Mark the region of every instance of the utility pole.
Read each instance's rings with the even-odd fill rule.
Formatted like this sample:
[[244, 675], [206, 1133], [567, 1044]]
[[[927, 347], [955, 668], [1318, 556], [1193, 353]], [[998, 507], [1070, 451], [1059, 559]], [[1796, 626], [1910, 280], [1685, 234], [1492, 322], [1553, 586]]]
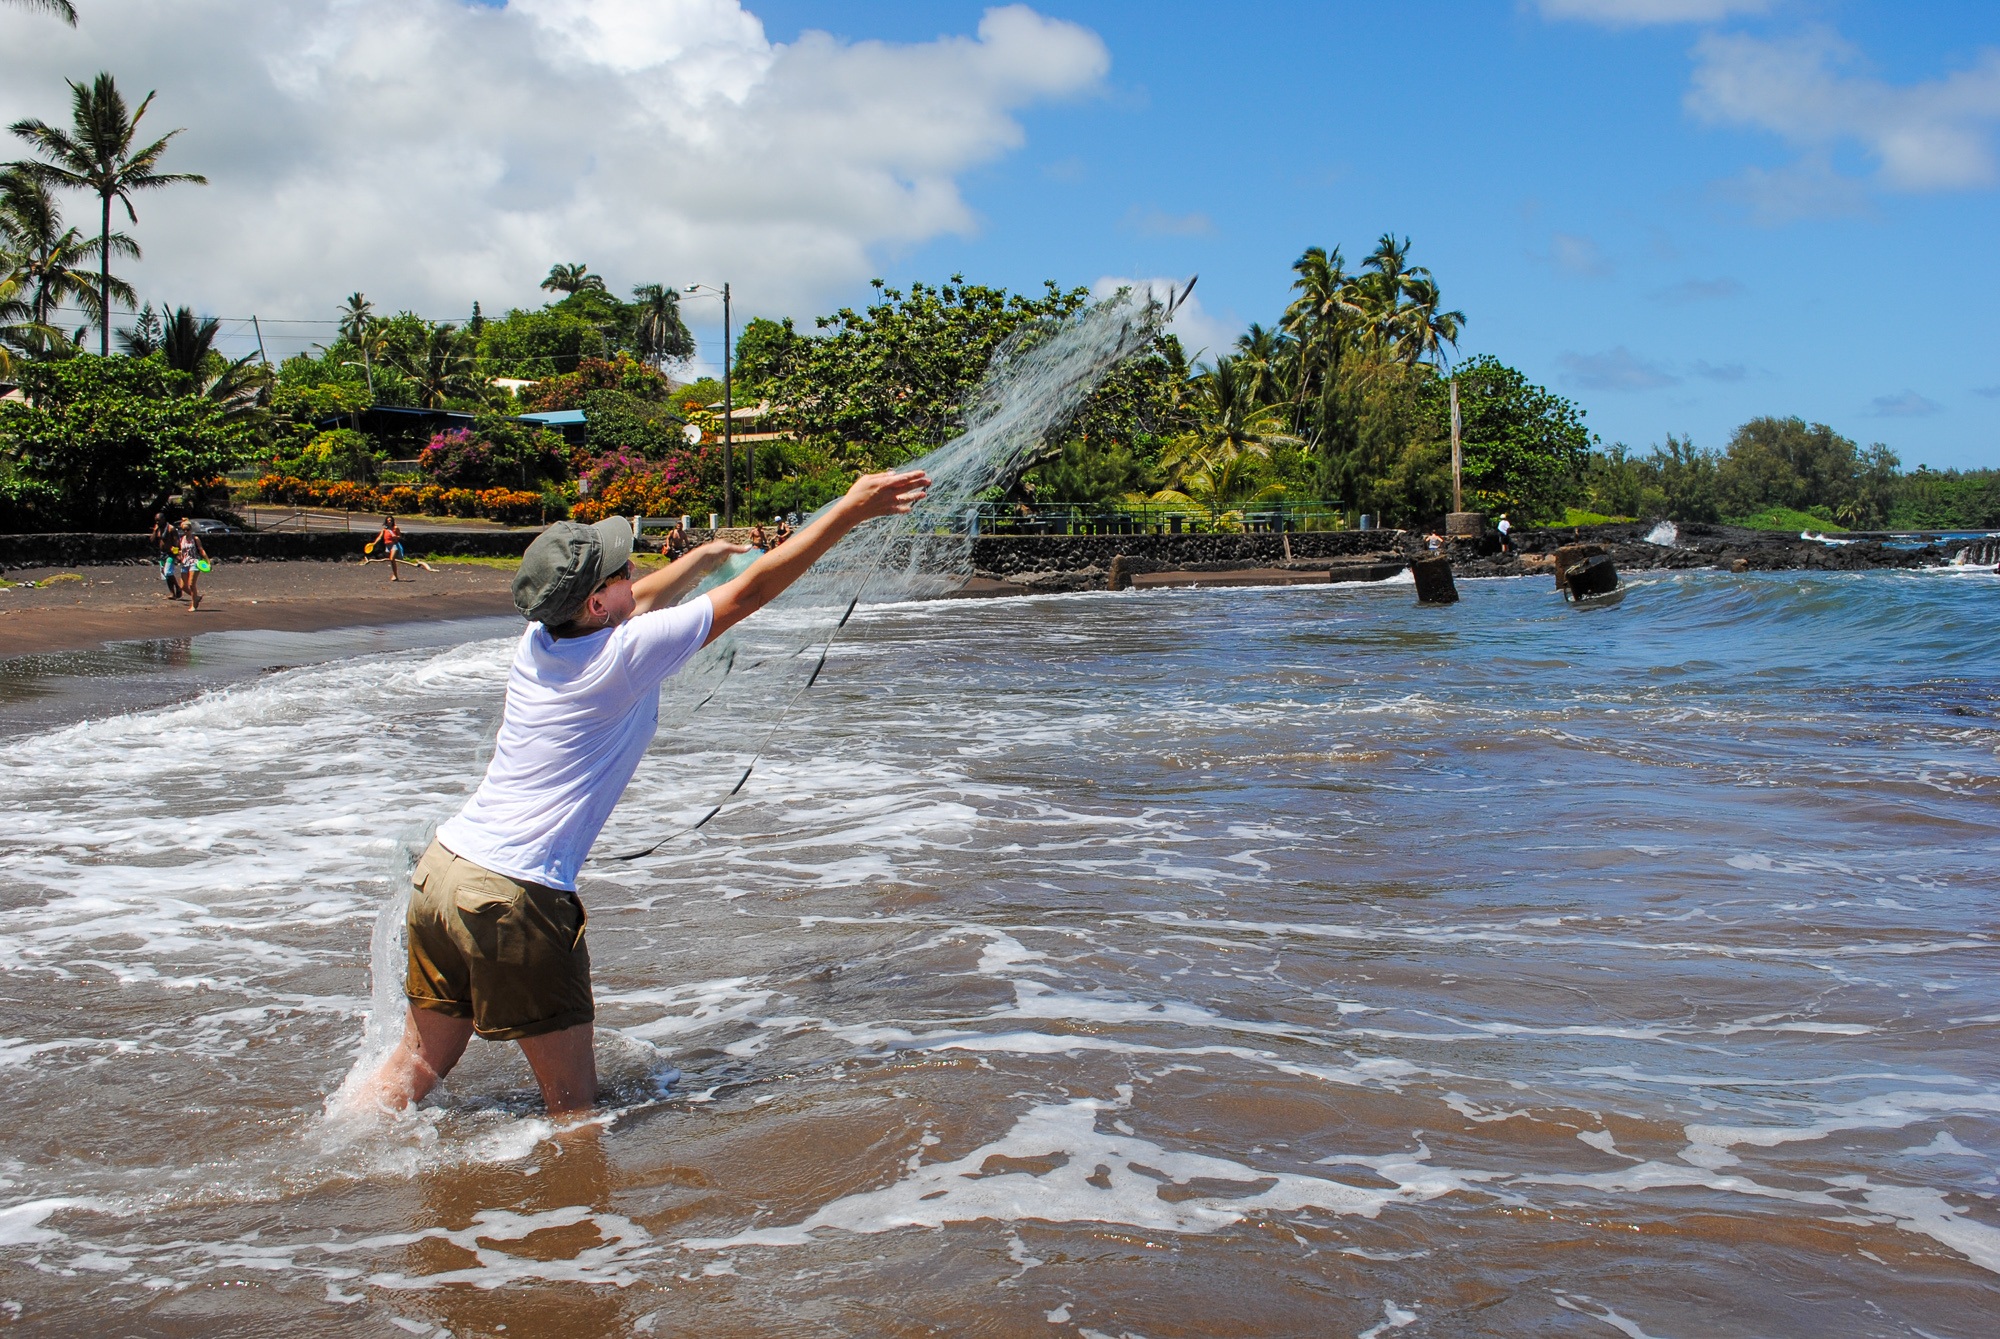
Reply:
[[261, 334], [261, 327], [257, 317], [254, 313], [252, 319], [258, 346], [258, 350], [261, 363], [268, 369], [270, 365]]
[[[724, 495], [725, 522], [733, 527], [733, 490], [731, 476], [733, 460], [733, 404], [731, 371], [732, 347], [731, 320], [731, 285], [726, 281], [722, 287], [724, 327], [723, 353], [725, 466]], [[750, 486], [753, 481], [746, 481], [746, 488]], [[754, 466], [754, 446], [752, 460]]]
[[1451, 453], [1454, 488], [1453, 513], [1462, 513], [1462, 461], [1461, 440], [1462, 422], [1455, 376], [1449, 383], [1450, 406]]

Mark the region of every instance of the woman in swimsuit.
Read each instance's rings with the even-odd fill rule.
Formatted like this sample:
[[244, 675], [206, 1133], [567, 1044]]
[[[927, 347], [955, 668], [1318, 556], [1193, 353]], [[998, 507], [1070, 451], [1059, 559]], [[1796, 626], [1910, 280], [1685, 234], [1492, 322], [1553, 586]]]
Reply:
[[376, 543], [382, 551], [381, 556], [390, 563], [392, 581], [400, 581], [398, 562], [403, 556], [402, 534], [394, 516], [385, 516], [383, 526], [377, 537]]

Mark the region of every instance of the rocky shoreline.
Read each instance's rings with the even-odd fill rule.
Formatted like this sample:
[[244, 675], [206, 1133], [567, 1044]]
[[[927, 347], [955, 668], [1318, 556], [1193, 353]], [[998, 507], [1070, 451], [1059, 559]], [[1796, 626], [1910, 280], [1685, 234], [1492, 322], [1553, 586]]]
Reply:
[[[1133, 585], [1298, 584], [1312, 579], [1335, 582], [1385, 579], [1428, 552], [1421, 533], [1387, 530], [1228, 535], [983, 536], [974, 543], [975, 579], [965, 594], [1050, 593], [1107, 588], [1121, 574]], [[1447, 542], [1444, 551], [1457, 577], [1553, 576], [1556, 549], [1578, 543], [1601, 546], [1621, 571], [1715, 568], [1739, 571], [1852, 571], [1905, 569], [1948, 564], [1964, 544], [1895, 547], [1875, 537], [1834, 545], [1783, 533], [1697, 523], [1676, 526], [1670, 543], [1657, 542], [1655, 522], [1517, 531], [1512, 552], [1502, 552], [1497, 535]]]

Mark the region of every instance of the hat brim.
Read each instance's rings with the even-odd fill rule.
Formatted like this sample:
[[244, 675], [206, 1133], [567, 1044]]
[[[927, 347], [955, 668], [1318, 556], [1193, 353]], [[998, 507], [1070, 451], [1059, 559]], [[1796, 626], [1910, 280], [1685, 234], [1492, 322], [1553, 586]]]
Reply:
[[634, 533], [631, 522], [625, 517], [613, 515], [593, 524], [591, 528], [599, 535], [600, 555], [596, 579], [592, 584], [594, 588], [622, 570], [631, 559], [634, 546]]

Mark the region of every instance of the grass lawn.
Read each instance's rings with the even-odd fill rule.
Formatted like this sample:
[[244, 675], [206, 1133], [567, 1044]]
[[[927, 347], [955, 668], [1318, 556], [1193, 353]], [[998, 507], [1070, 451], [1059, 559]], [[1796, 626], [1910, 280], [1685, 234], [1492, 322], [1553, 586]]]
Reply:
[[[419, 555], [425, 561], [435, 565], [459, 565], [478, 566], [510, 570], [518, 568], [520, 560], [514, 557], [437, 555], [428, 553]], [[667, 564], [667, 560], [663, 555], [635, 553], [632, 558], [635, 566], [643, 571], [655, 570]]]
[[1567, 509], [1563, 519], [1552, 524], [1561, 527], [1572, 527], [1635, 521], [1634, 517], [1610, 516], [1572, 507]]
[[1847, 527], [1798, 511], [1781, 507], [1772, 507], [1750, 516], [1726, 518], [1724, 523], [1745, 528], [1790, 532], [1794, 534], [1809, 530], [1819, 533], [1833, 533], [1845, 531]]

